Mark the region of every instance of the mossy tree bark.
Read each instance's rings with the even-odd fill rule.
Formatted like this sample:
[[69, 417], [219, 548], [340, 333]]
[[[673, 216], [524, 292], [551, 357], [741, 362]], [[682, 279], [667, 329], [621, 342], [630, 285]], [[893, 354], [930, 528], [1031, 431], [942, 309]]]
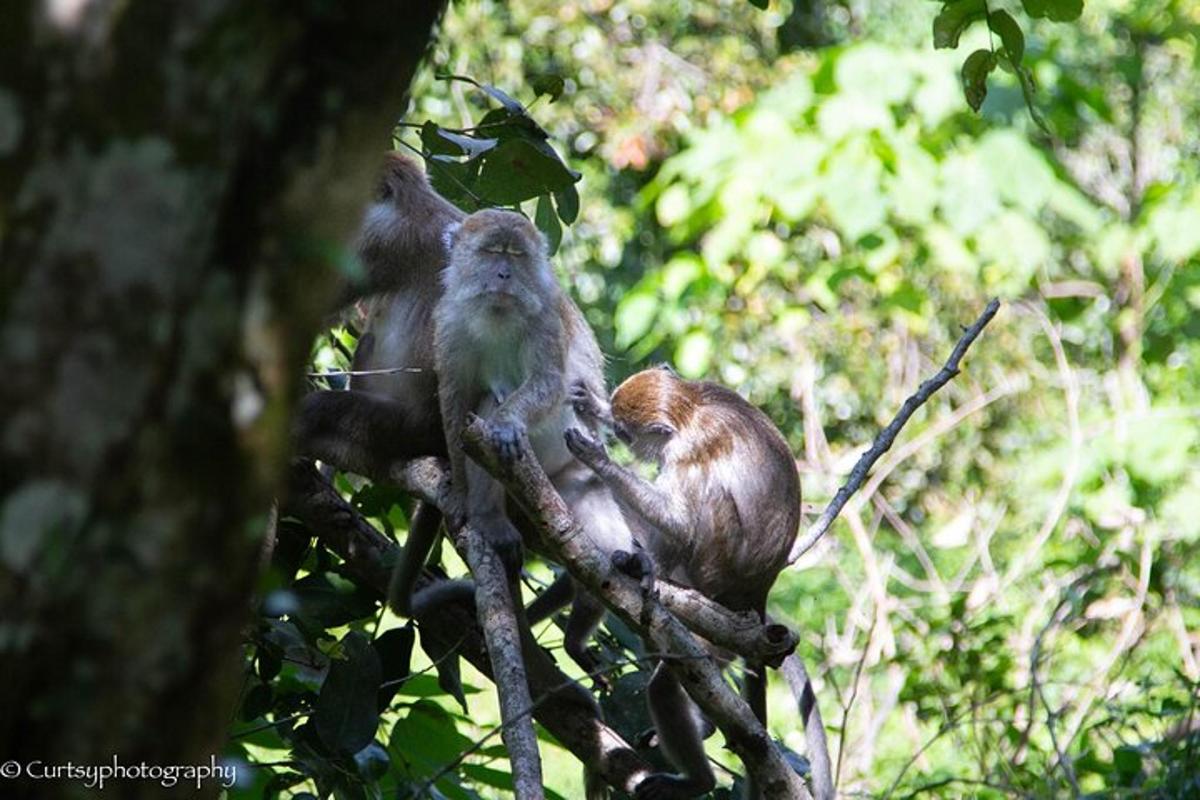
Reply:
[[[219, 753], [237, 692], [239, 634], [249, 615], [267, 516], [285, 462], [288, 422], [307, 348], [330, 293], [332, 275], [406, 100], [407, 86], [428, 44], [445, 0], [381, 0], [236, 3], [231, 0], [83, 0], [75, 4], [13, 0], [4, 8], [0, 34], [0, 340], [6, 377], [0, 384], [0, 659], [6, 674], [0, 689], [0, 759], [54, 763], [190, 764]], [[39, 798], [90, 795], [79, 782], [54, 781], [36, 785]], [[162, 786], [146, 781], [121, 785], [122, 797], [161, 796]]]

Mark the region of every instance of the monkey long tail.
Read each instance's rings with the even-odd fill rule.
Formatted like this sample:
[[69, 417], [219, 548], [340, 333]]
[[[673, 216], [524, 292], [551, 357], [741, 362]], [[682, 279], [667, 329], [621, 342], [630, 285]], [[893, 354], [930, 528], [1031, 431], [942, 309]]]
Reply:
[[811, 780], [814, 800], [834, 800], [835, 794], [826, 733], [809, 676], [800, 658], [795, 652], [785, 658], [780, 668], [797, 702], [802, 723], [804, 727], [808, 758], [811, 766]]

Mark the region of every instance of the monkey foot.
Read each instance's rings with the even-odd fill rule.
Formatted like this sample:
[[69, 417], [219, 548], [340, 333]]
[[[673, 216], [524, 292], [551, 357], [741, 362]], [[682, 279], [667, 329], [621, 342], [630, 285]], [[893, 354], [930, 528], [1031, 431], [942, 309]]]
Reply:
[[663, 773], [656, 773], [643, 780], [636, 788], [634, 794], [635, 800], [687, 800], [707, 793], [713, 788], [714, 782], [710, 775], [708, 779], [691, 778]]
[[648, 593], [653, 587], [654, 577], [654, 568], [652, 559], [643, 551], [639, 549], [632, 552], [619, 550], [612, 553], [611, 560], [613, 567], [622, 573], [639, 581], [644, 594]]

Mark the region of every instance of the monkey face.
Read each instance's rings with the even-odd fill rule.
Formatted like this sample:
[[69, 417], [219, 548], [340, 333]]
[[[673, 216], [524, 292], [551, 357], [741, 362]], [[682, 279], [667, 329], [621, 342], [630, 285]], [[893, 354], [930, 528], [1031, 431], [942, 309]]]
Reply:
[[539, 314], [543, 309], [544, 299], [552, 296], [557, 286], [546, 257], [544, 245], [540, 235], [528, 220], [516, 213], [496, 210], [484, 210], [468, 216], [456, 231], [451, 231], [451, 267], [445, 276], [447, 288], [482, 311], [501, 315], [513, 312], [529, 315]]

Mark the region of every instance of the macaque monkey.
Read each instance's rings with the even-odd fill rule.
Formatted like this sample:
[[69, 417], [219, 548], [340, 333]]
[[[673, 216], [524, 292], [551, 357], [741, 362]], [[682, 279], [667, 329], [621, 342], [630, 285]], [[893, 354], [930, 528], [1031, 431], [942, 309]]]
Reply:
[[[437, 377], [434, 370], [432, 310], [441, 292], [440, 277], [446, 261], [443, 231], [462, 220], [464, 214], [431, 189], [424, 172], [414, 161], [394, 152], [386, 154], [373, 200], [364, 213], [355, 248], [364, 275], [343, 291], [338, 307], [362, 299], [367, 318], [352, 361], [353, 372], [380, 372], [352, 376], [349, 391], [318, 391], [305, 396], [299, 407], [294, 436], [297, 452], [358, 474], [382, 475], [394, 461], [428, 455], [446, 456], [446, 442], [441, 425]], [[408, 590], [394, 593], [399, 611], [407, 614], [413, 588], [441, 526], [441, 514], [432, 505], [418, 504], [412, 519], [405, 552], [416, 556], [401, 561], [393, 580]]]
[[[373, 200], [365, 212], [355, 246], [364, 274], [361, 282], [347, 288], [341, 299], [343, 304], [365, 296], [366, 322], [353, 359], [352, 371], [371, 373], [352, 376], [349, 391], [317, 391], [306, 396], [300, 404], [295, 433], [297, 452], [359, 474], [382, 475], [393, 462], [425, 455], [448, 456], [439, 398], [439, 383], [434, 354], [434, 308], [442, 296], [443, 274], [448, 262], [446, 232], [466, 219], [466, 215], [435, 192], [417, 163], [397, 153], [388, 153]], [[567, 335], [566, 377], [577, 397], [592, 407], [607, 408], [602, 354], [578, 307], [564, 296], [561, 323]], [[414, 586], [438, 536], [442, 516], [432, 505], [420, 504], [414, 515], [404, 553], [393, 574], [390, 601], [399, 613], [411, 615]], [[606, 488], [586, 469], [579, 469], [581, 480], [595, 491], [575, 491], [577, 501], [613, 505]], [[586, 611], [598, 620], [603, 613], [598, 604]]]
[[425, 455], [446, 455], [434, 368], [432, 311], [441, 293], [440, 277], [446, 261], [443, 231], [462, 220], [465, 214], [434, 192], [422, 171], [413, 161], [396, 153], [387, 154], [374, 199], [365, 212], [356, 243], [357, 256], [364, 273], [361, 280], [343, 291], [342, 306], [365, 295], [366, 321], [354, 355], [352, 371], [383, 373], [352, 376], [349, 392], [313, 392], [301, 403], [296, 436], [299, 451], [350, 471], [369, 474], [385, 469], [391, 461]]
[[[440, 382], [441, 411], [449, 447], [452, 486], [469, 523], [476, 525], [506, 561], [514, 576], [520, 567], [521, 538], [505, 513], [503, 488], [482, 469], [469, 460], [457, 445], [470, 413], [479, 414], [490, 421], [496, 451], [504, 461], [520, 458], [520, 436], [527, 433], [534, 456], [592, 541], [609, 553], [635, 550], [634, 534], [606, 485], [567, 450], [564, 431], [583, 424], [596, 433], [596, 418], [607, 415], [607, 404], [592, 387], [599, 380], [601, 361], [593, 334], [559, 286], [548, 261], [543, 238], [525, 217], [510, 211], [483, 210], [469, 216], [447, 235], [452, 241], [449, 265], [444, 274], [444, 292], [434, 311], [436, 367]], [[603, 616], [604, 607], [586, 592], [576, 591], [564, 643], [569, 655], [588, 671], [596, 666], [585, 646]], [[592, 413], [585, 417], [577, 415], [576, 406], [587, 406]]]
[[[570, 451], [602, 477], [624, 508], [631, 509], [648, 524], [642, 533], [659, 575], [694, 588], [731, 609], [756, 611], [764, 620], [767, 595], [786, 561], [800, 521], [800, 484], [794, 460], [785, 440], [767, 416], [733, 391], [713, 383], [684, 380], [665, 367], [636, 373], [615, 390], [611, 404], [614, 432], [638, 458], [658, 464], [658, 475], [653, 484], [610, 460], [604, 446], [579, 429], [568, 431], [566, 439]], [[703, 748], [702, 721], [697, 708], [663, 662], [658, 664], [647, 686], [647, 700], [662, 751], [677, 769], [677, 774], [656, 773], [645, 780], [636, 789], [636, 800], [672, 800], [695, 797], [711, 790], [716, 782]], [[766, 723], [766, 677], [763, 664], [747, 664], [741, 692], [761, 722]], [[747, 795], [756, 799], [761, 795], [752, 784]]]

